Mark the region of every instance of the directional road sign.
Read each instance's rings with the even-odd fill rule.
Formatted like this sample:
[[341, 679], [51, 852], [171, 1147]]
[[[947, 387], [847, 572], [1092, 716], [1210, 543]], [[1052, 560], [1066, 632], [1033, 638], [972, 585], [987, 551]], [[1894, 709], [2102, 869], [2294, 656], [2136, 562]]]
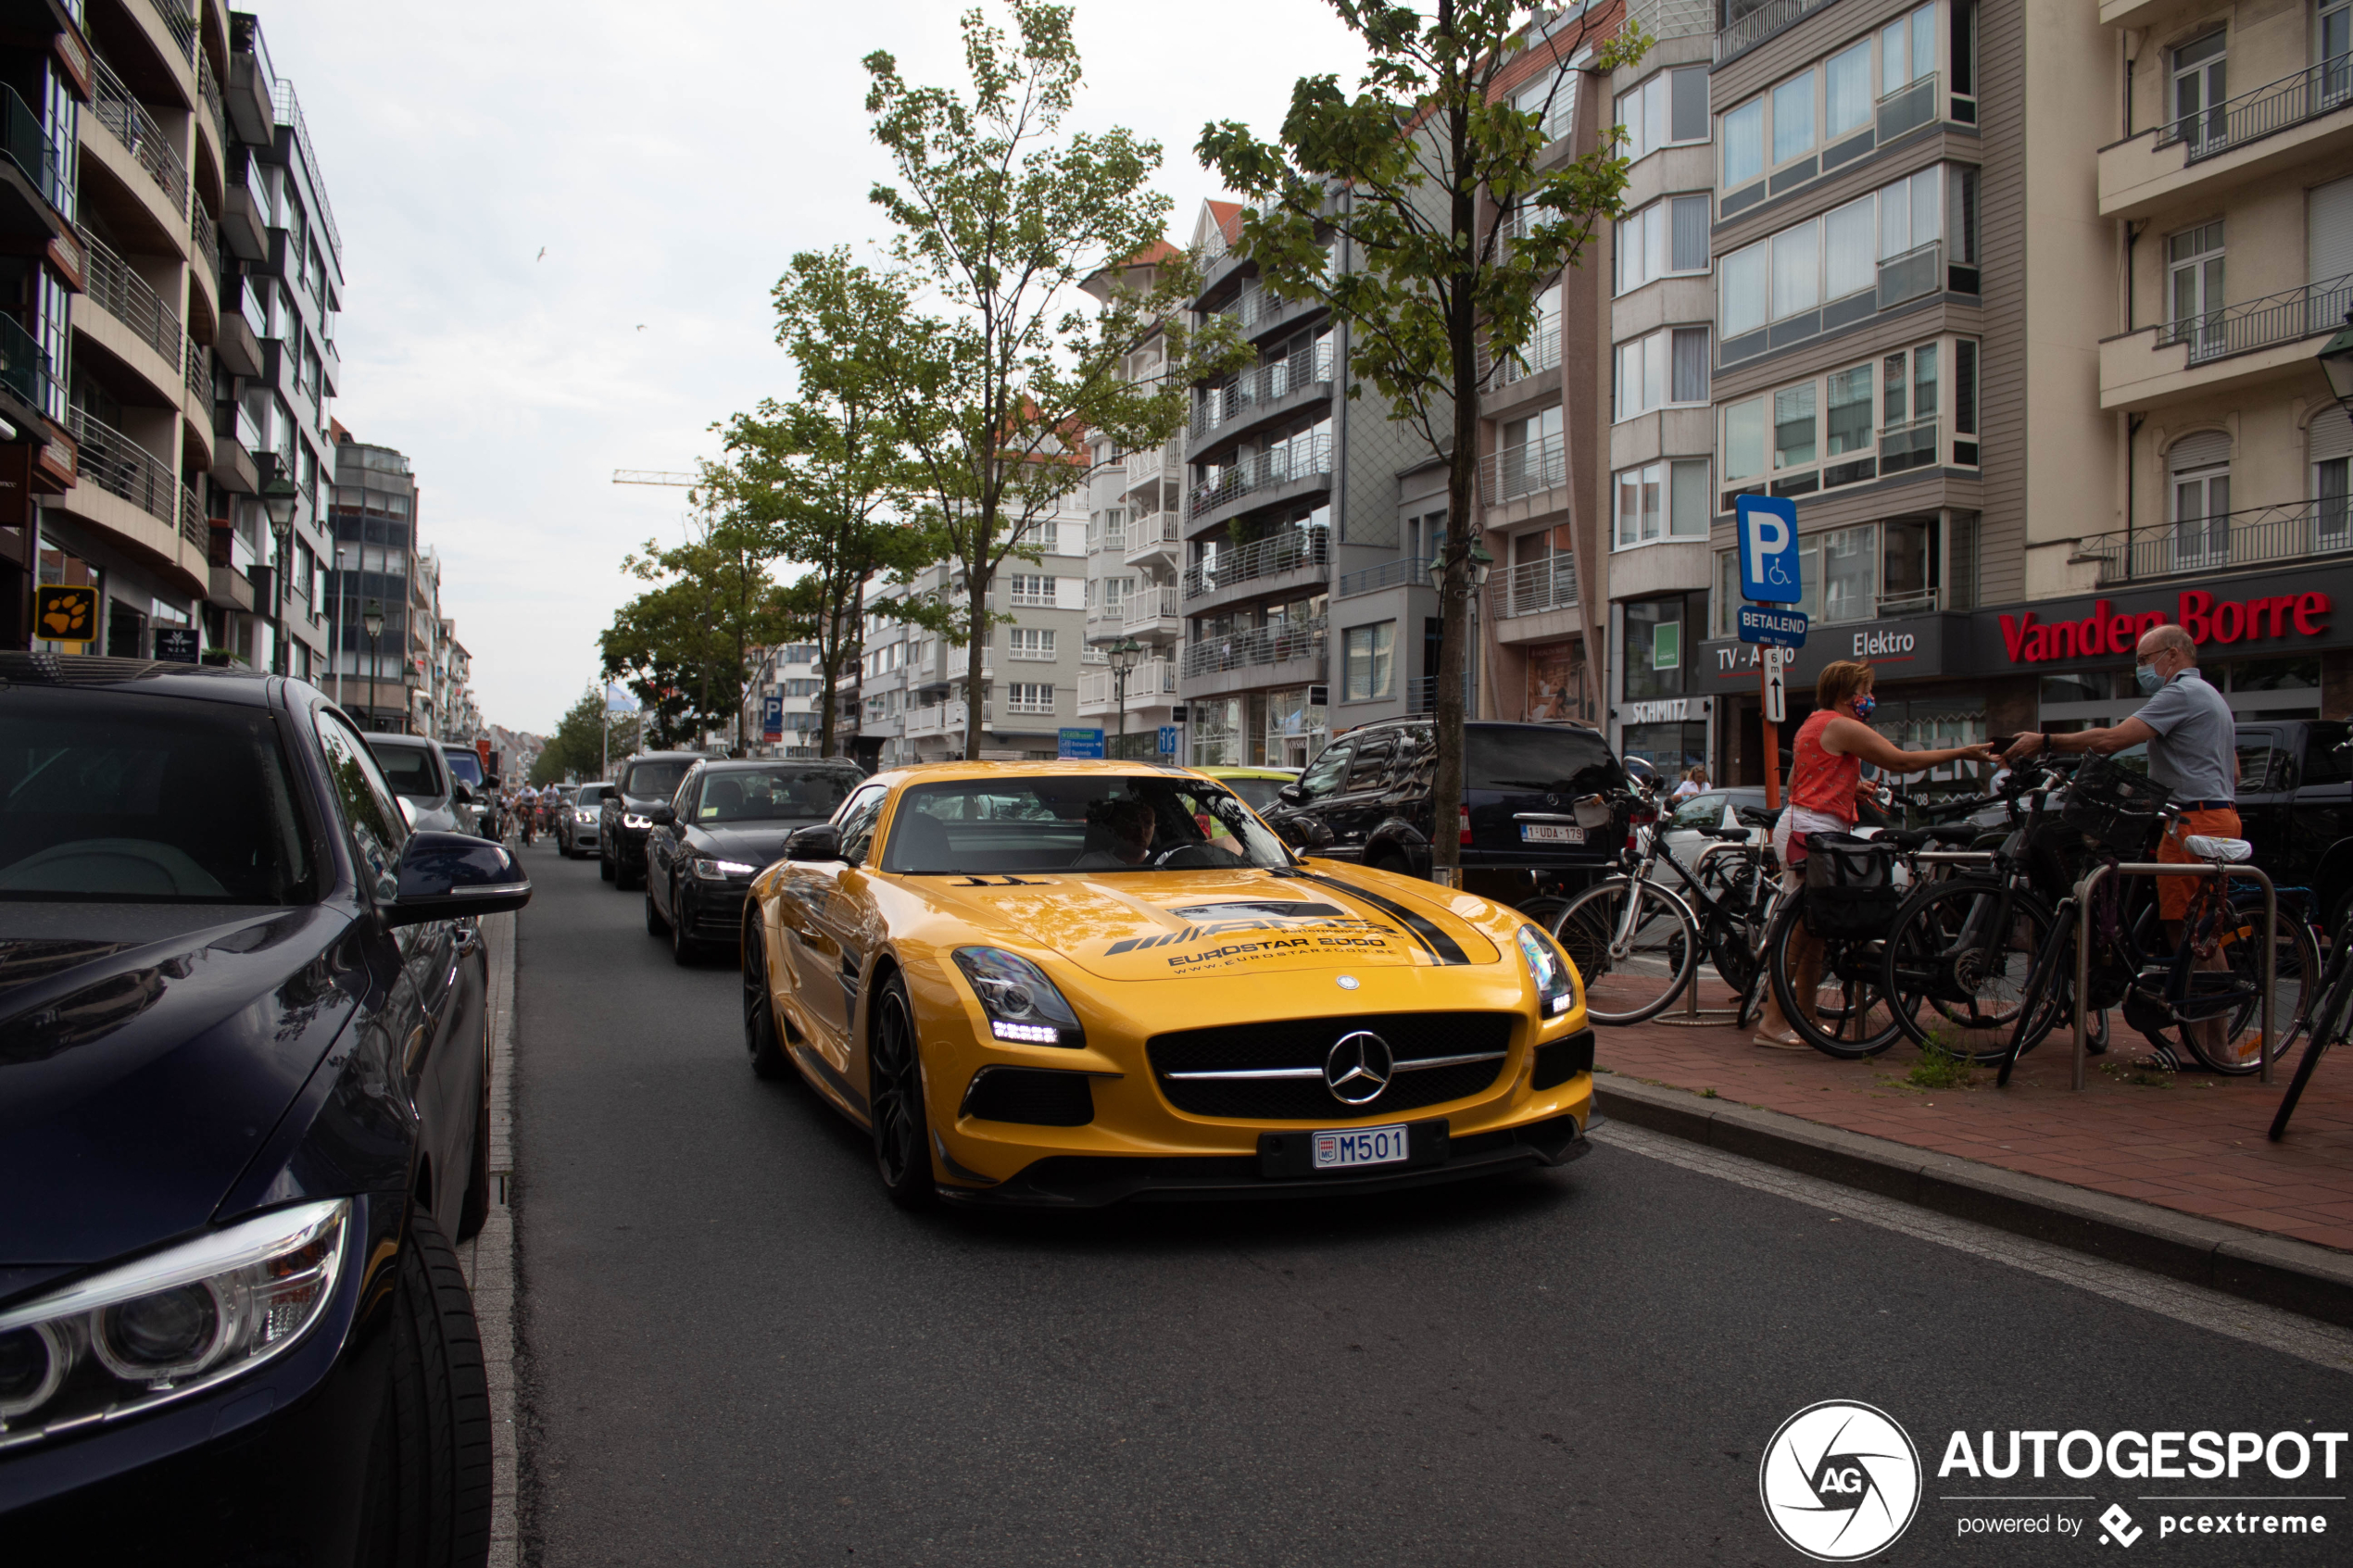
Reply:
[[1762, 692], [1763, 718], [1768, 722], [1779, 724], [1786, 721], [1786, 698], [1788, 654], [1782, 648], [1768, 646], [1765, 651]]
[[1098, 729], [1062, 728], [1059, 732], [1058, 758], [1065, 759], [1102, 759], [1105, 755], [1103, 730]]
[[1742, 576], [1742, 596], [1746, 600], [1773, 604], [1796, 604], [1803, 596], [1794, 502], [1785, 498], [1742, 495], [1736, 501], [1736, 524]]
[[1173, 756], [1177, 752], [1178, 732], [1175, 725], [1158, 726], [1158, 753], [1164, 756]]
[[1793, 649], [1805, 646], [1809, 620], [1803, 611], [1744, 603], [1739, 608], [1737, 615], [1738, 633], [1741, 641]]

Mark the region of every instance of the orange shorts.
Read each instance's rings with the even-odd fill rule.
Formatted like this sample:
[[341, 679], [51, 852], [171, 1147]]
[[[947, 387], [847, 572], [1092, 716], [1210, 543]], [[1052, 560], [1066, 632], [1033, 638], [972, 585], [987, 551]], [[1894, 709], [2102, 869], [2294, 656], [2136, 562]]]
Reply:
[[[2196, 858], [2189, 854], [2181, 842], [2184, 837], [2200, 834], [2226, 837], [2243, 837], [2240, 816], [2233, 808], [2187, 810], [2161, 839], [2157, 859], [2162, 863], [2196, 863]], [[2197, 878], [2169, 876], [2157, 879], [2160, 917], [2171, 922], [2185, 919], [2199, 884]]]

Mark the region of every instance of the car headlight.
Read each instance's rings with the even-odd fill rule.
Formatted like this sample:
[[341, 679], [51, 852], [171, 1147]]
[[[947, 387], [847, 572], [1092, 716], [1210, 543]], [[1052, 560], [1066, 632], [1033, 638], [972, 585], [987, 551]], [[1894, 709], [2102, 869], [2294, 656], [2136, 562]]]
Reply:
[[280, 1355], [321, 1316], [335, 1289], [349, 1228], [350, 1200], [334, 1198], [276, 1210], [112, 1270], [0, 1314], [0, 1450], [36, 1441], [52, 1432], [129, 1417], [213, 1386]]
[[1539, 993], [1541, 1016], [1548, 1021], [1565, 1015], [1576, 1005], [1575, 985], [1569, 964], [1547, 936], [1532, 924], [1525, 923], [1517, 931], [1517, 946]]
[[576, 822], [582, 825], [594, 825], [598, 820], [597, 812], [587, 809], [577, 809], [574, 813]]
[[691, 862], [695, 876], [704, 880], [720, 881], [749, 877], [755, 873], [758, 868], [749, 863], [731, 860], [698, 857]]
[[649, 829], [651, 825], [650, 818], [643, 814], [623, 812], [621, 819], [621, 826], [629, 829]]
[[1004, 1041], [1079, 1048], [1085, 1046], [1083, 1030], [1076, 1012], [1044, 972], [1035, 963], [1015, 954], [991, 947], [961, 947], [952, 955], [988, 1014], [995, 1038]]

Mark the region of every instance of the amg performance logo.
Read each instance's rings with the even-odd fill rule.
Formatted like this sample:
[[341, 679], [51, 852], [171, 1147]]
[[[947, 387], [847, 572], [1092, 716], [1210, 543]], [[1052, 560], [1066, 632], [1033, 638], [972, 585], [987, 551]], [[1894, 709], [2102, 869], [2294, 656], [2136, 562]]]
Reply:
[[1260, 918], [1245, 921], [1202, 925], [1189, 925], [1181, 931], [1151, 937], [1120, 939], [1108, 946], [1106, 957], [1251, 931], [1363, 933], [1395, 938], [1399, 934], [1395, 927], [1366, 920], [1350, 918], [1298, 920]]

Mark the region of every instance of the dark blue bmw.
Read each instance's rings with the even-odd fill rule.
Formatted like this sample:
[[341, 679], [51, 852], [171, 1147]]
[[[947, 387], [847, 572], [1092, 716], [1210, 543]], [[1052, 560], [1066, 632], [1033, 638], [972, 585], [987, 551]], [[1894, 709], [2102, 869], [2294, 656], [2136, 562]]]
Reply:
[[489, 1201], [486, 965], [477, 917], [523, 905], [530, 884], [504, 847], [472, 836], [412, 831], [361, 735], [321, 692], [286, 678], [122, 660], [0, 653], [0, 1538], [11, 1562], [480, 1564], [488, 1549], [489, 1408], [470, 1298], [452, 1244], [481, 1227]]

